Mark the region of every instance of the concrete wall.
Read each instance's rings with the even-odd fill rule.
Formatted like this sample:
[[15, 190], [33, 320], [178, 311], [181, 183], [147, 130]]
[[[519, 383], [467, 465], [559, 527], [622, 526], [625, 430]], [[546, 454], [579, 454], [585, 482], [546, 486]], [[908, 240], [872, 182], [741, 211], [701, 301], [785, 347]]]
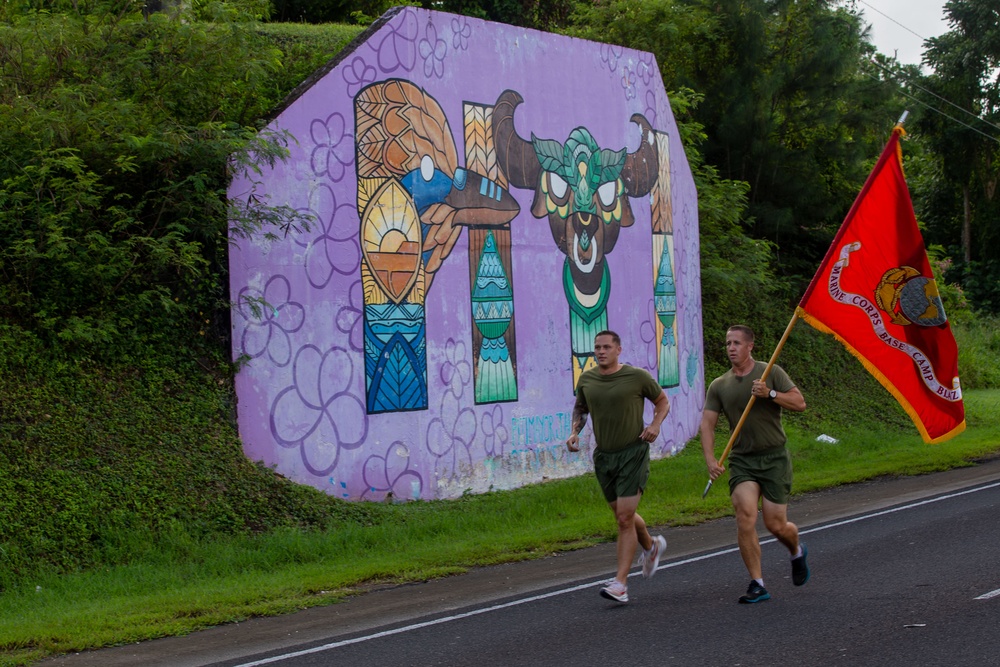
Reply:
[[593, 439], [588, 425], [580, 454], [566, 452], [576, 377], [593, 364], [593, 335], [606, 327], [623, 336], [622, 361], [651, 371], [668, 393], [673, 408], [652, 451], [655, 459], [675, 452], [696, 433], [704, 396], [697, 197], [654, 57], [647, 53], [408, 7], [391, 12], [296, 95], [269, 127], [295, 136], [289, 160], [257, 178], [233, 182], [230, 198], [289, 206], [313, 217], [311, 228], [273, 239], [235, 240], [231, 256], [234, 357], [248, 361], [237, 377], [239, 427], [247, 456], [274, 466], [285, 476], [343, 498], [373, 500], [447, 498], [590, 472]]

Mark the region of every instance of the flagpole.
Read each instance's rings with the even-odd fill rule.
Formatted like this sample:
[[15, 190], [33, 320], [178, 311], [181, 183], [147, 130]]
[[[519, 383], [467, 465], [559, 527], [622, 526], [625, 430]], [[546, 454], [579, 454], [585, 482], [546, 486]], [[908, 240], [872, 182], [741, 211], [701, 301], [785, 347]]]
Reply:
[[[737, 424], [733, 429], [727, 444], [718, 460], [718, 466], [722, 464], [729, 454], [756, 399], [755, 395], [751, 394], [750, 398]], [[759, 381], [764, 382], [767, 378], [791, 332], [798, 319], [798, 311], [796, 310], [786, 328], [762, 374]], [[705, 498], [713, 485], [713, 481], [710, 477], [701, 497]]]

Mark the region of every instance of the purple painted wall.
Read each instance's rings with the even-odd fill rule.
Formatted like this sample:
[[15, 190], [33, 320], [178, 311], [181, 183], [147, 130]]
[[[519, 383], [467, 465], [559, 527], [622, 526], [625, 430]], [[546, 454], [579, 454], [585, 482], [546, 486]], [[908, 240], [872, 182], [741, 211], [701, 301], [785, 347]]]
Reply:
[[652, 450], [655, 459], [674, 453], [697, 432], [704, 394], [698, 230], [696, 192], [654, 58], [647, 53], [409, 7], [387, 15], [367, 38], [289, 105], [270, 126], [294, 135], [290, 159], [255, 181], [234, 181], [229, 196], [245, 201], [251, 194], [272, 205], [287, 205], [315, 218], [309, 229], [279, 239], [238, 240], [231, 253], [234, 357], [248, 360], [236, 378], [239, 427], [246, 455], [299, 482], [348, 499], [435, 499], [589, 473], [593, 439], [588, 425], [580, 454], [566, 452], [575, 378], [592, 364], [593, 333], [608, 326], [623, 338], [622, 362], [649, 369], [665, 388], [673, 407]]

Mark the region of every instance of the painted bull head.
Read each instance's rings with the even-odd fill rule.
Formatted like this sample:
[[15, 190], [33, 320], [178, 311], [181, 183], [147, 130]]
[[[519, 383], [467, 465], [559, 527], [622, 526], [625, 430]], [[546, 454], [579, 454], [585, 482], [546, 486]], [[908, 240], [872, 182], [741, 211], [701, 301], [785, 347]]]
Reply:
[[657, 180], [658, 156], [651, 125], [642, 114], [634, 114], [630, 119], [642, 129], [642, 140], [636, 152], [628, 154], [624, 148], [618, 151], [599, 148], [590, 131], [582, 127], [573, 130], [564, 144], [551, 140], [538, 139], [532, 132], [531, 142], [519, 136], [514, 127], [513, 114], [523, 99], [516, 91], [506, 90], [499, 97], [493, 111], [493, 127], [498, 163], [508, 177], [511, 186], [535, 190], [531, 213], [538, 218], [547, 217], [553, 238], [560, 251], [566, 255], [573, 285], [584, 294], [595, 294], [601, 287], [605, 272], [605, 256], [613, 250], [621, 228], [631, 226], [634, 221], [629, 198], [647, 195]]

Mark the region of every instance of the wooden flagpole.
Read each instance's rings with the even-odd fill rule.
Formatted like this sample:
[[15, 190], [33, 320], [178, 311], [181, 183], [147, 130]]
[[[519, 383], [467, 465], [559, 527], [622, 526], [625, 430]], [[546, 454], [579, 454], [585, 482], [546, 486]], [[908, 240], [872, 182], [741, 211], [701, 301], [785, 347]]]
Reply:
[[[720, 467], [729, 454], [756, 399], [755, 395], [751, 394], [750, 398], [737, 424], [733, 429], [729, 440], [718, 461]], [[771, 357], [760, 379], [762, 382], [766, 380], [780, 353], [793, 327], [796, 323], [798, 319], [798, 313], [796, 309], [785, 331], [775, 348]], [[701, 497], [705, 498], [713, 485], [713, 481], [710, 477]]]

